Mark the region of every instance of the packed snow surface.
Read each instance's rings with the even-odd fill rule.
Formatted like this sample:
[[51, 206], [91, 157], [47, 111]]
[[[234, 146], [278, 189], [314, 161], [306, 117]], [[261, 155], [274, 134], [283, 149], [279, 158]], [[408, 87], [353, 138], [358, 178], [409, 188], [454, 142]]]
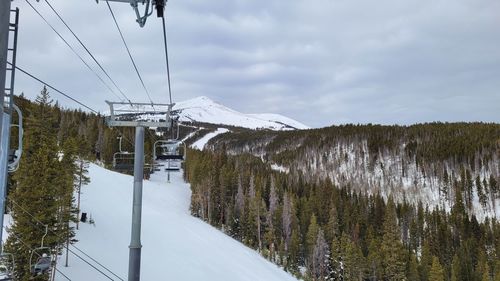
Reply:
[[216, 131], [209, 133], [204, 136], [191, 145], [192, 148], [200, 150], [203, 150], [206, 144], [213, 138], [220, 134], [222, 134], [228, 132], [229, 132], [229, 130], [224, 128], [218, 128]]
[[191, 121], [225, 125], [255, 129], [287, 130], [300, 129], [308, 129], [307, 126], [299, 122], [284, 116], [277, 114], [245, 114], [231, 109], [221, 104], [215, 102], [207, 97], [203, 96], [185, 101], [176, 103], [173, 110], [179, 114], [181, 121], [186, 122], [191, 122]]
[[[142, 221], [142, 249], [141, 280], [149, 281], [160, 280], [192, 281], [197, 280], [238, 281], [271, 280], [297, 280], [290, 275], [263, 258], [259, 254], [204, 222], [190, 215], [189, 209], [191, 192], [188, 184], [183, 181], [181, 172], [171, 173], [171, 183], [167, 183], [167, 174], [163, 172], [155, 172], [148, 181], [144, 181]], [[75, 245], [125, 280], [127, 279], [128, 259], [131, 225], [133, 177], [113, 172], [92, 164], [89, 169], [91, 183], [82, 189], [82, 212], [87, 212], [95, 220], [95, 225], [81, 224], [76, 237], [80, 241]], [[60, 257], [58, 268], [73, 281], [110, 280], [70, 253], [69, 267], [64, 267], [64, 256]], [[119, 279], [97, 266], [114, 280]], [[56, 280], [68, 280], [58, 273]]]

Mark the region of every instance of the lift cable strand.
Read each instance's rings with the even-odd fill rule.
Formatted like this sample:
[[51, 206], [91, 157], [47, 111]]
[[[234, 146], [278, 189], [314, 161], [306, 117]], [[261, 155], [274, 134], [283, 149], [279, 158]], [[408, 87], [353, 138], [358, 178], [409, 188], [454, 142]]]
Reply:
[[167, 70], [168, 88], [169, 94], [170, 104], [172, 104], [172, 99], [171, 84], [170, 75], [169, 62], [168, 53], [167, 36], [166, 27], [165, 14], [162, 18], [163, 33], [165, 50], [166, 66]]
[[101, 82], [110, 92], [120, 99], [121, 99], [111, 88], [95, 70], [86, 62], [83, 58], [69, 43], [54, 27], [54, 26], [50, 24], [44, 16], [27, 0], [26, 1], [26, 2], [42, 19], [58, 36], [70, 49], [84, 64]]
[[72, 34], [85, 50], [98, 66], [113, 84], [127, 101], [131, 103], [130, 99], [129, 99], [117, 84], [110, 76], [108, 73], [99, 62], [92, 53], [81, 40], [76, 34], [69, 26], [66, 22], [55, 9], [49, 2], [50, 1], [46, 0], [45, 1], [50, 8], [68, 29], [70, 32]]
[[[112, 271], [97, 261], [78, 247], [72, 244], [69, 245], [76, 249], [83, 254], [88, 257], [93, 261], [95, 262], [105, 270], [120, 280], [124, 281], [124, 280]], [[85, 259], [83, 258], [72, 250], [68, 249], [69, 253], [70, 252], [87, 264], [100, 273], [106, 277], [111, 280], [115, 280], [109, 276]], [[39, 227], [45, 227], [45, 225], [37, 218], [14, 200], [11, 200], [11, 202], [28, 215], [33, 218], [34, 221], [39, 224]], [[50, 230], [50, 232], [60, 239], [62, 239], [63, 238], [52, 230]], [[31, 223], [35, 226], [38, 226], [34, 223]]]
[[[26, 248], [31, 252], [35, 250], [32, 248], [17, 235], [15, 233], [11, 232], [8, 233], [16, 237], [20, 243], [24, 245], [21, 245]], [[71, 279], [59, 270], [60, 269], [55, 268], [55, 270], [59, 273], [65, 278], [70, 281], [72, 281], [72, 279]], [[7, 227], [3, 226], [6, 232], [10, 230]], [[40, 254], [35, 252], [39, 258], [40, 256], [41, 258]]]
[[123, 43], [125, 47], [137, 75], [150, 102], [153, 104], [153, 102], [149, 93], [149, 92], [146, 87], [142, 77], [140, 73], [133, 57], [131, 53], [127, 43], [117, 21], [114, 13], [108, 0], [106, 0], [107, 5], [114, 22], [117, 28]]
[[[23, 73], [28, 76], [53, 90], [67, 98], [75, 102], [85, 108], [96, 114], [99, 114], [99, 112], [93, 109], [74, 98], [63, 92], [54, 87], [40, 79], [29, 73], [23, 69], [16, 65], [16, 67], [15, 68]], [[7, 62], [8, 64], [12, 66], [13, 65], [9, 62]]]

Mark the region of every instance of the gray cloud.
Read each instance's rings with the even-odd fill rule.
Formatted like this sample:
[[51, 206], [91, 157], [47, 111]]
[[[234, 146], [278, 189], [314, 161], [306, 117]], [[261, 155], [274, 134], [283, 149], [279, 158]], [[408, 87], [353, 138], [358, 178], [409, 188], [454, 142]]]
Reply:
[[[360, 123], [407, 124], [432, 121], [480, 121], [499, 122], [498, 107], [500, 103], [500, 32], [499, 2], [494, 0], [380, 1], [358, 0], [297, 0], [293, 1], [261, 0], [176, 1], [170, 0], [168, 4], [168, 29], [174, 101], [204, 95], [242, 112], [270, 112], [281, 113], [315, 127], [351, 122]], [[35, 74], [99, 110], [106, 110], [104, 99], [116, 99], [83, 65], [23, 1], [15, 0], [13, 5], [21, 8], [21, 28], [18, 63]], [[147, 99], [129, 61], [105, 4], [88, 1], [50, 0], [98, 58], [127, 95], [134, 100], [143, 101]], [[112, 3], [115, 12], [154, 101], [167, 102], [167, 90], [160, 20], [151, 16], [145, 28], [139, 28], [130, 5]], [[33, 98], [40, 89], [40, 85], [19, 74], [16, 89]], [[43, 2], [32, 2], [72, 43], [76, 43]], [[75, 106], [54, 94], [65, 106]], [[75, 44], [82, 55], [84, 51]]]

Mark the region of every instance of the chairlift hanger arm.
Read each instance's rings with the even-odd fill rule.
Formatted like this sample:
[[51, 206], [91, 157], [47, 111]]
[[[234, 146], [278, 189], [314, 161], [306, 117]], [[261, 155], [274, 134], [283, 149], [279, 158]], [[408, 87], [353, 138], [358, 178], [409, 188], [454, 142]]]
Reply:
[[[100, 1], [112, 2], [129, 3], [133, 8], [136, 14], [137, 18], [137, 22], [139, 23], [140, 27], [144, 27], [145, 24], [148, 17], [152, 15], [153, 11], [153, 5], [156, 6], [157, 14], [158, 17], [164, 17], [164, 8], [166, 5], [167, 0], [102, 0]], [[142, 14], [139, 10], [139, 4], [144, 5], [144, 11]], [[97, 4], [100, 0], [96, 0]]]

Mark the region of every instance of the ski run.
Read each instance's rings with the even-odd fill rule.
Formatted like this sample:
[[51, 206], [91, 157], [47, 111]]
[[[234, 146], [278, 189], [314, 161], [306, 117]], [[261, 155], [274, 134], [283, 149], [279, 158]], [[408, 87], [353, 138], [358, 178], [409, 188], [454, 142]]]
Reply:
[[[171, 172], [171, 183], [167, 183], [167, 172], [155, 172], [149, 180], [145, 180], [143, 190], [141, 280], [229, 280], [233, 281], [274, 280], [297, 280], [292, 276], [262, 257], [256, 252], [199, 219], [191, 216], [189, 210], [191, 193], [189, 185], [183, 181], [182, 172]], [[76, 237], [76, 246], [122, 279], [126, 280], [127, 274], [131, 225], [133, 177], [107, 170], [92, 163], [88, 171], [92, 182], [82, 189], [82, 212], [86, 212], [93, 220], [94, 224], [81, 223]], [[73, 281], [104, 280], [111, 280], [71, 253], [69, 257], [69, 267], [65, 267], [65, 254], [59, 257], [58, 269]], [[99, 269], [113, 280], [121, 280], [71, 247], [70, 248]], [[58, 272], [55, 280], [68, 280]]]

